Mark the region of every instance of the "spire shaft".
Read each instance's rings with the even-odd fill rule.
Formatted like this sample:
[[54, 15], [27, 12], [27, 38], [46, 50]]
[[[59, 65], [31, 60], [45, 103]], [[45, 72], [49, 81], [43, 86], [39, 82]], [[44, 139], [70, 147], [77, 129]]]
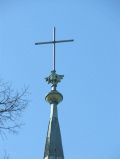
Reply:
[[59, 123], [58, 118], [57, 109], [57, 105], [55, 104], [51, 104], [51, 114], [50, 116], [48, 128], [46, 141], [44, 155], [44, 159], [64, 159], [63, 149], [62, 145], [62, 141], [61, 136]]
[[54, 117], [58, 118], [57, 105], [55, 104], [51, 104], [51, 109], [50, 118], [52, 119]]

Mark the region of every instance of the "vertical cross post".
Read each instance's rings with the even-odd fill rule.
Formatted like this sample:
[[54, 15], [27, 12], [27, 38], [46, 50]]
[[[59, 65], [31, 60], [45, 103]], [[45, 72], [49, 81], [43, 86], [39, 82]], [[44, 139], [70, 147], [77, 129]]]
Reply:
[[67, 40], [57, 40], [56, 42], [56, 30], [54, 26], [53, 31], [53, 41], [43, 42], [38, 42], [34, 44], [36, 45], [49, 44], [53, 44], [53, 68], [52, 68], [55, 73], [56, 70], [56, 43], [70, 42], [71, 42], [75, 41], [73, 39]]
[[56, 67], [55, 69], [55, 65], [56, 63], [55, 64], [56, 60], [56, 51], [55, 53], [56, 49], [55, 42], [56, 34], [56, 30], [54, 26], [53, 31], [53, 43], [54, 41], [53, 45], [54, 43], [53, 48], [53, 71], [55, 71]]

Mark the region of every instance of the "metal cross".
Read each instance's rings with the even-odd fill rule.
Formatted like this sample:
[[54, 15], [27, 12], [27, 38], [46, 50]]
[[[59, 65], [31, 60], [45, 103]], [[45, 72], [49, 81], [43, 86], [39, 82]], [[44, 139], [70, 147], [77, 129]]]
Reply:
[[52, 41], [44, 42], [38, 42], [34, 44], [36, 45], [49, 44], [53, 44], [53, 71], [55, 71], [56, 67], [55, 69], [56, 65], [56, 50], [55, 52], [56, 48], [56, 43], [70, 42], [71, 42], [75, 41], [73, 39], [67, 40], [57, 40], [56, 42], [56, 30], [54, 26], [53, 31], [53, 40]]

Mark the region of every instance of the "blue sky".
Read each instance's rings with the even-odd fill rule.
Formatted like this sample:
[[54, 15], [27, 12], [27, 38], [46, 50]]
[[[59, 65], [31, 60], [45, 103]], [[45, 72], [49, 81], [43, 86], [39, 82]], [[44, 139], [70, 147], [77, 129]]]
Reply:
[[58, 89], [64, 96], [64, 100], [59, 106], [59, 120], [61, 129], [65, 159], [120, 159], [120, 72], [120, 4], [119, 0], [73, 0], [67, 1], [43, 0], [26, 0], [16, 1], [0, 0], [0, 47], [0, 78], [11, 83], [12, 83], [13, 88], [19, 90], [25, 86], [23, 85], [29, 86], [30, 96], [29, 95], [30, 103], [21, 119], [26, 125], [20, 129], [19, 134], [16, 135], [8, 134], [6, 139], [1, 139], [0, 145], [1, 147], [0, 154], [2, 158], [4, 151], [7, 151], [11, 159], [34, 159], [32, 158], [39, 159], [43, 158], [44, 149], [48, 123], [49, 119], [50, 109], [49, 105], [44, 100], [46, 93], [50, 91], [50, 86], [46, 84], [44, 78], [49, 75], [51, 70], [52, 56], [52, 46], [35, 46], [34, 43], [38, 41], [42, 41], [51, 40], [53, 27], [56, 26], [57, 32], [57, 39], [75, 39], [74, 43], [70, 43], [57, 45], [57, 67], [57, 73], [65, 75], [64, 80], [59, 84]]

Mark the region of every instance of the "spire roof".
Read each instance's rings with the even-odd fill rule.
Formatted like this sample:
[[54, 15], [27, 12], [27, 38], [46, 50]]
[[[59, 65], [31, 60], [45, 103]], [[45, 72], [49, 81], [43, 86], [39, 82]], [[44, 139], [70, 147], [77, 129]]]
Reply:
[[46, 140], [44, 155], [44, 159], [64, 159], [64, 157], [62, 143], [60, 129], [58, 118], [57, 113], [57, 105], [53, 104], [52, 106], [51, 104], [51, 114], [49, 122], [47, 135]]

